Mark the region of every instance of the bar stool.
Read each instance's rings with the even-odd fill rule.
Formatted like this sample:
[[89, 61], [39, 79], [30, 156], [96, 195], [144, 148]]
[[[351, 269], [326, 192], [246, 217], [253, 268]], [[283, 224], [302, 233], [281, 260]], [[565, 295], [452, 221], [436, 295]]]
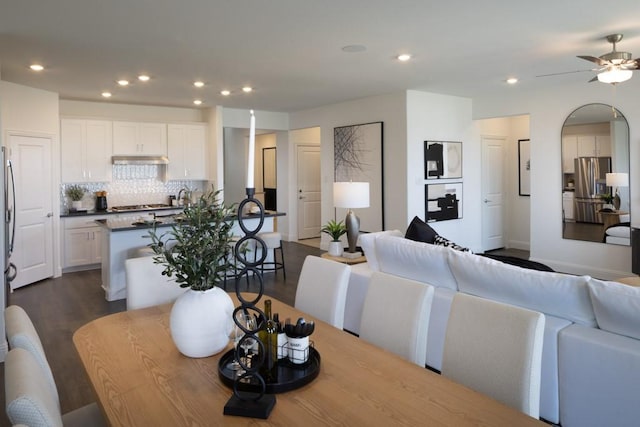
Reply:
[[[239, 261], [235, 257], [235, 246], [236, 242], [240, 239], [240, 236], [233, 236], [231, 239], [231, 245], [227, 255], [227, 259], [234, 268], [225, 272], [223, 283], [223, 287], [226, 292], [227, 289], [227, 280], [236, 280], [239, 276]], [[248, 289], [250, 285], [249, 276], [247, 274], [246, 279]]]
[[[277, 275], [277, 270], [282, 269], [284, 278], [286, 279], [286, 274], [283, 250], [281, 233], [277, 232], [264, 232], [258, 233], [258, 237], [264, 241], [266, 246], [266, 251], [273, 251], [273, 261], [266, 261], [261, 264], [260, 268], [262, 274], [265, 271], [274, 271]], [[280, 262], [277, 261], [276, 252], [278, 248], [280, 252]], [[265, 268], [265, 265], [273, 267]], [[255, 254], [257, 258], [257, 249]]]

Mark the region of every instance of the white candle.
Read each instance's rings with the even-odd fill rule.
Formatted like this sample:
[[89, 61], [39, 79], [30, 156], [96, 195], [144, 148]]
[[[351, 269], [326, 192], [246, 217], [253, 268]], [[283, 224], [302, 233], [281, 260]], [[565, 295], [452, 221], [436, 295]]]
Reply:
[[247, 182], [247, 188], [254, 188], [254, 173], [255, 151], [255, 118], [253, 110], [250, 110], [251, 117], [250, 118], [249, 148], [248, 157]]

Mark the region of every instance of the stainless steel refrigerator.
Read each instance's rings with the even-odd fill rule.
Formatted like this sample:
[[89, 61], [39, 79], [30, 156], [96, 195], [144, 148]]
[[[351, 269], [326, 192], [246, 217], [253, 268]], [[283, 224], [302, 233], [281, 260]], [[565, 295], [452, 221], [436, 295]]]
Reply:
[[606, 185], [606, 174], [611, 172], [611, 157], [579, 157], [574, 160], [575, 166], [575, 219], [577, 222], [598, 223], [603, 223], [602, 219], [599, 213], [604, 202], [598, 195], [608, 192], [609, 189]]

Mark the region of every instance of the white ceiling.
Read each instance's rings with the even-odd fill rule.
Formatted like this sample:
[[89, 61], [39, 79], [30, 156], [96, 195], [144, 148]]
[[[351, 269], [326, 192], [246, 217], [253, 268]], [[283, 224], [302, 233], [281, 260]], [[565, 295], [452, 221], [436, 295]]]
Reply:
[[[112, 102], [193, 107], [193, 98], [202, 98], [204, 107], [215, 105], [287, 112], [411, 88], [471, 98], [504, 91], [531, 90], [584, 81], [585, 89], [593, 75], [591, 64], [575, 55], [601, 55], [611, 50], [603, 36], [614, 32], [625, 34], [618, 48], [640, 58], [640, 4], [637, 0], [597, 1], [540, 0], [536, 1], [468, 0], [431, 1], [427, 0], [183, 0], [0, 0], [0, 79], [56, 92], [64, 99], [104, 101], [100, 94], [104, 89], [113, 92]], [[345, 53], [341, 47], [356, 44], [368, 47], [363, 53]], [[41, 62], [47, 70], [37, 75], [28, 69], [29, 63]], [[415, 56], [409, 63], [400, 63], [393, 57], [407, 51]], [[134, 80], [140, 72], [150, 73], [152, 80], [144, 85]], [[127, 78], [135, 83], [127, 88], [117, 88], [116, 79]], [[517, 86], [507, 86], [504, 81], [509, 75], [521, 79]], [[254, 94], [237, 93], [244, 84], [254, 86]], [[588, 71], [549, 77], [535, 76], [577, 70]], [[200, 90], [191, 85], [196, 78], [208, 84]], [[226, 88], [236, 91], [229, 97], [222, 97], [218, 91]]]

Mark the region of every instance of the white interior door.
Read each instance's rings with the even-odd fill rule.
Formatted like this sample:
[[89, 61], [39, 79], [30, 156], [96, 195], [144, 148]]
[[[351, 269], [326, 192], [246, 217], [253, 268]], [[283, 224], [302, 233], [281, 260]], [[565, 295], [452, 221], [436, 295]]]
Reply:
[[482, 137], [482, 243], [484, 251], [501, 248], [505, 246], [504, 226], [504, 207], [505, 199], [504, 178], [505, 150], [506, 145], [505, 138], [495, 137]]
[[9, 135], [9, 145], [11, 149], [10, 156], [13, 166], [15, 183], [16, 203], [14, 210], [16, 224], [14, 249], [10, 260], [16, 265], [17, 273], [16, 279], [10, 283], [13, 289], [53, 276], [53, 216], [51, 188], [51, 148], [52, 142], [51, 138], [19, 135]]
[[297, 189], [298, 235], [298, 239], [314, 238], [320, 236], [321, 222], [321, 184], [320, 161], [320, 146], [297, 145]]

